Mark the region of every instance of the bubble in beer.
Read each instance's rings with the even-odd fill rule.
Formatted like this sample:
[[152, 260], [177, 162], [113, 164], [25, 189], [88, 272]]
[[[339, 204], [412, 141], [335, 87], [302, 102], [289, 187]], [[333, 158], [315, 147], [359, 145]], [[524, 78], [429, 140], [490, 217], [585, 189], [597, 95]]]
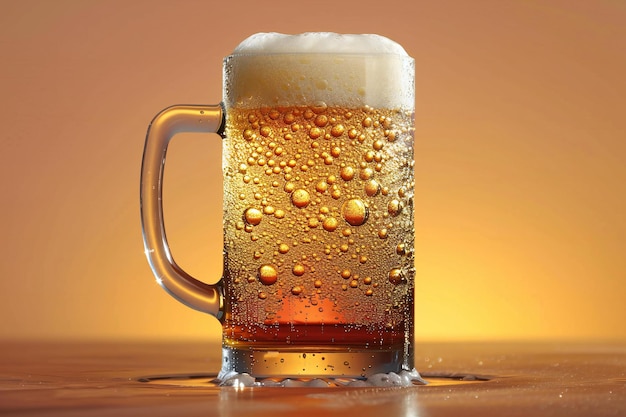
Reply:
[[254, 226], [258, 225], [261, 221], [263, 216], [261, 211], [255, 208], [248, 208], [244, 213], [244, 220], [250, 225], [254, 225]]
[[276, 269], [273, 265], [266, 264], [259, 267], [258, 274], [259, 279], [262, 284], [267, 285], [271, 285], [276, 283], [278, 277], [278, 273]]
[[342, 204], [342, 213], [343, 217], [350, 225], [355, 226], [359, 226], [365, 223], [368, 217], [368, 210], [362, 200], [358, 199], [351, 199]]
[[397, 268], [394, 268], [389, 272], [388, 277], [389, 280], [392, 284], [397, 285], [402, 283], [406, 280], [403, 273], [401, 269]]
[[293, 205], [294, 205], [299, 208], [303, 208], [309, 205], [310, 201], [310, 197], [309, 192], [303, 189], [298, 189], [293, 191], [291, 198]]

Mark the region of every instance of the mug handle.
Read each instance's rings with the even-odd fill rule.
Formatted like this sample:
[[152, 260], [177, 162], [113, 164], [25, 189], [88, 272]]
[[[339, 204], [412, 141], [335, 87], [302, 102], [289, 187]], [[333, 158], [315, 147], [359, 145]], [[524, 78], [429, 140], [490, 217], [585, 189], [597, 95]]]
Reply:
[[189, 132], [219, 133], [223, 126], [223, 111], [221, 105], [175, 105], [165, 109], [155, 116], [148, 128], [142, 162], [140, 194], [142, 229], [146, 256], [158, 283], [172, 296], [189, 307], [212, 315], [219, 319], [223, 317], [223, 288], [221, 279], [216, 285], [207, 284], [194, 278], [177, 265], [172, 256], [166, 238], [163, 218], [162, 195], [162, 184], [166, 153], [169, 142], [176, 133]]

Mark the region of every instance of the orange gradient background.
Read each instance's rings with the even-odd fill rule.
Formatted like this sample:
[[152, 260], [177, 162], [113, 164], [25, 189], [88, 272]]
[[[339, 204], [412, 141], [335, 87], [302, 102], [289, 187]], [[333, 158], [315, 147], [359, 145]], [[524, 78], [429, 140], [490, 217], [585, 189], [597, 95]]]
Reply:
[[[330, 1], [242, 1], [0, 0], [0, 181], [1, 187], [0, 338], [219, 339], [219, 323], [213, 318], [182, 306], [157, 286], [144, 256], [139, 217], [139, 172], [146, 128], [154, 115], [165, 106], [180, 103], [216, 103], [221, 100], [221, 61], [239, 42], [256, 31], [379, 33], [399, 42], [416, 59], [416, 338], [420, 340], [505, 340], [564, 339], [626, 340], [626, 3], [618, 0]], [[221, 148], [218, 136], [182, 135], [173, 141], [168, 154], [164, 200], [168, 236], [176, 261], [193, 275], [213, 283], [221, 273]]]

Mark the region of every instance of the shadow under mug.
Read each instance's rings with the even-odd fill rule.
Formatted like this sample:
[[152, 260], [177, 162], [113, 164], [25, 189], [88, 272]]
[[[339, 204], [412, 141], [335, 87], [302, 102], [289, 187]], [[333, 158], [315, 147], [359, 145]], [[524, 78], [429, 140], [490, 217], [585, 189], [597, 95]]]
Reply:
[[[388, 54], [280, 54], [232, 55], [224, 59], [224, 94], [222, 104], [173, 106], [157, 114], [148, 129], [143, 158], [141, 185], [141, 213], [146, 255], [158, 283], [171, 295], [188, 306], [215, 316], [222, 324], [223, 355], [221, 377], [233, 372], [247, 373], [255, 377], [337, 377], [364, 378], [375, 373], [413, 370], [414, 264], [413, 188], [414, 62], [409, 56]], [[223, 141], [223, 224], [224, 232], [223, 277], [215, 284], [207, 284], [188, 275], [174, 260], [167, 245], [161, 201], [165, 156], [170, 139], [179, 132], [219, 133]], [[398, 103], [391, 102], [397, 93], [405, 97]]]

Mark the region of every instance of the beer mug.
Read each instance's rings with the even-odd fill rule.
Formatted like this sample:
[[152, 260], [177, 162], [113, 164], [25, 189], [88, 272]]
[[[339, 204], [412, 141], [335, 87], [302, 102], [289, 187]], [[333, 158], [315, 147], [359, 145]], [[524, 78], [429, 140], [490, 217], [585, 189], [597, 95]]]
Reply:
[[[340, 35], [328, 33], [287, 34], [255, 34], [240, 44], [223, 62], [223, 101], [217, 105], [189, 105], [168, 107], [154, 118], [148, 130], [143, 159], [141, 186], [141, 211], [146, 256], [159, 284], [170, 294], [188, 306], [215, 316], [222, 323], [222, 366], [219, 378], [236, 373], [259, 378], [367, 378], [375, 374], [413, 370], [414, 284], [414, 235], [413, 214], [414, 62], [397, 43], [377, 35]], [[178, 132], [211, 132], [221, 134], [223, 147], [223, 275], [215, 285], [196, 280], [175, 263], [166, 240], [161, 201], [162, 176], [168, 142]]]

